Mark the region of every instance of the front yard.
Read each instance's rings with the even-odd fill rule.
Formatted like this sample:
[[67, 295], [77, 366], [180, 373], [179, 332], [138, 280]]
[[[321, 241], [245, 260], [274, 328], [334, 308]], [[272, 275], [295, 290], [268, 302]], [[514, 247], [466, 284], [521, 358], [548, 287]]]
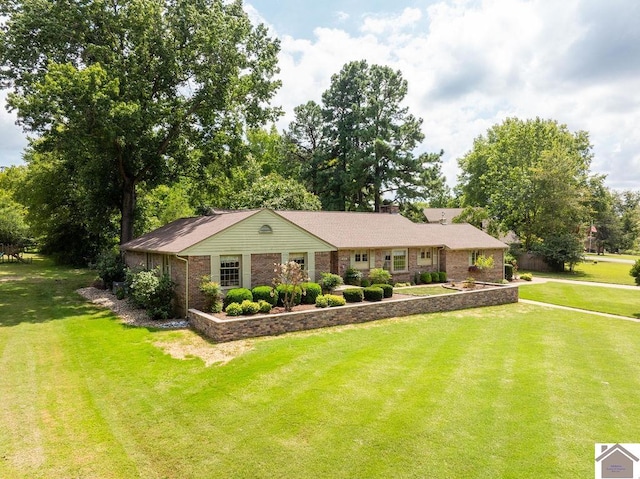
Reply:
[[521, 304], [417, 316], [246, 341], [229, 350], [228, 362], [206, 365], [203, 359], [187, 356], [182, 361], [166, 352], [179, 342], [207, 347], [192, 331], [165, 331], [121, 325], [109, 312], [92, 307], [73, 292], [92, 276], [37, 261], [32, 265], [0, 265], [0, 423], [0, 478], [61, 478], [76, 477], [129, 478], [417, 477], [479, 478], [492, 477], [559, 478], [592, 477], [595, 442], [636, 442], [640, 434], [640, 367], [636, 360], [640, 352], [640, 331], [637, 324]]

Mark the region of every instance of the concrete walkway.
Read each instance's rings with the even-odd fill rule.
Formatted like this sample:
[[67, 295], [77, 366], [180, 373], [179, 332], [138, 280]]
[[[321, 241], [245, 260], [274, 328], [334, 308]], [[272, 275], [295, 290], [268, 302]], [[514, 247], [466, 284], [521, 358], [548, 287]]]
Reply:
[[[558, 305], [537, 301], [523, 299], [519, 299], [519, 302], [534, 305], [583, 313], [591, 314], [609, 318], [625, 320], [635, 322], [640, 322], [640, 319], [600, 312]], [[538, 278], [534, 277], [531, 283], [536, 284], [554, 282], [590, 286], [598, 286], [619, 289], [625, 289], [638, 290], [640, 293], [640, 289], [638, 286], [603, 283], [569, 280], [546, 278]]]

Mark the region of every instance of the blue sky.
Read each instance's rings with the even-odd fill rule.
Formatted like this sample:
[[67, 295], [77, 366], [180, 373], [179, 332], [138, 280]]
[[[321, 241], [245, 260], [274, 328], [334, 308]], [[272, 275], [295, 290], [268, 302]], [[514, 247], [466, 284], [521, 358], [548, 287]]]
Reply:
[[[456, 160], [472, 148], [474, 138], [508, 117], [554, 119], [566, 124], [570, 130], [587, 130], [594, 146], [593, 172], [606, 174], [608, 186], [618, 189], [640, 189], [640, 31], [640, 3], [636, 0], [342, 0], [245, 0], [245, 8], [254, 21], [267, 24], [273, 36], [281, 40], [280, 66], [283, 85], [274, 102], [283, 107], [285, 114], [277, 124], [282, 131], [292, 119], [293, 108], [310, 100], [319, 101], [331, 78], [347, 62], [361, 59], [399, 69], [410, 85], [406, 103], [412, 113], [422, 118], [425, 139], [419, 151], [444, 151], [445, 173], [450, 184], [454, 184], [458, 173]], [[7, 113], [0, 110], [0, 164], [17, 163], [24, 138]]]

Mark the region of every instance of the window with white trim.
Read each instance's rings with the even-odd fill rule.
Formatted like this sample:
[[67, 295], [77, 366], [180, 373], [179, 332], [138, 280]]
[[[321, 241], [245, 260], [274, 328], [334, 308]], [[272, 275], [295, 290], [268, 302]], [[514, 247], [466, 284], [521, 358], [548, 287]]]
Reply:
[[400, 272], [407, 271], [408, 267], [407, 266], [407, 252], [406, 248], [401, 250], [393, 250], [393, 254], [392, 269], [393, 272]]
[[305, 270], [306, 260], [306, 253], [290, 253], [289, 256], [289, 261], [292, 261], [299, 264], [300, 265], [302, 270]]
[[384, 260], [383, 265], [383, 269], [387, 271], [391, 271], [392, 270], [391, 266], [392, 266], [391, 258], [392, 258], [391, 252], [387, 251], [385, 251], [384, 253], [383, 251]]
[[220, 257], [220, 285], [223, 287], [239, 287], [241, 284], [241, 255], [228, 255]]
[[162, 273], [168, 275], [170, 275], [170, 262], [169, 255], [163, 255], [162, 258]]
[[418, 252], [418, 258], [417, 256], [418, 261], [417, 261], [419, 265], [429, 265], [433, 264], [432, 253], [432, 249], [430, 248], [421, 248]]

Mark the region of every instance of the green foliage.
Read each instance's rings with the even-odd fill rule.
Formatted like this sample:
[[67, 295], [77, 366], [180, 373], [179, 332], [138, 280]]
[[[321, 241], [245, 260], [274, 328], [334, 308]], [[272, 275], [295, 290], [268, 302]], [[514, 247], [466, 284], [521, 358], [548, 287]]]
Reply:
[[421, 283], [425, 284], [429, 284], [432, 283], [432, 273], [430, 272], [424, 272], [420, 274], [420, 279]]
[[252, 293], [249, 289], [245, 288], [234, 288], [227, 291], [223, 303], [225, 308], [231, 303], [241, 303], [246, 300], [253, 301], [253, 297]]
[[126, 280], [126, 267], [122, 256], [119, 250], [115, 249], [110, 249], [112, 250], [103, 251], [98, 258], [95, 267], [97, 274], [103, 281], [107, 289], [111, 289], [114, 282], [120, 282]]
[[282, 284], [275, 287], [278, 295], [278, 306], [285, 306], [285, 299], [286, 297], [290, 304], [292, 306], [300, 305], [302, 302], [303, 291], [299, 285], [298, 286], [286, 285]]
[[539, 240], [573, 232], [590, 218], [589, 171], [592, 155], [588, 134], [584, 131], [570, 132], [567, 127], [551, 120], [534, 119], [525, 121], [515, 118], [509, 118], [499, 125], [495, 125], [484, 135], [475, 140], [472, 150], [458, 161], [462, 172], [459, 185], [465, 206], [482, 206], [486, 208], [488, 216], [497, 222], [502, 231], [512, 231], [519, 236], [528, 251]]
[[[105, 213], [97, 218], [119, 221], [121, 242], [132, 240], [136, 200], [140, 185], [151, 188], [169, 181], [184, 173], [193, 174], [214, 163], [219, 172], [243, 156], [242, 142], [247, 126], [254, 127], [276, 117], [279, 109], [266, 107], [280, 84], [272, 78], [277, 72], [278, 42], [270, 39], [263, 25], [254, 26], [239, 1], [204, 0], [198, 4], [146, 0], [120, 3], [115, 7], [107, 2], [74, 2], [63, 7], [55, 2], [26, 1], [0, 2], [3, 31], [0, 53], [0, 80], [12, 89], [7, 102], [15, 109], [25, 130], [44, 140], [40, 145], [41, 151], [58, 153], [63, 164], [57, 169], [60, 177], [68, 170], [72, 173], [69, 178], [80, 191], [81, 206], [76, 214], [89, 223], [92, 219], [88, 210], [98, 209]], [[59, 192], [65, 205], [75, 200], [76, 193], [70, 189]]]
[[346, 304], [346, 300], [343, 296], [328, 294], [330, 295], [325, 295], [325, 297], [328, 303], [329, 307], [334, 307], [343, 306]]
[[640, 260], [636, 260], [636, 261], [633, 265], [629, 273], [633, 278], [634, 276], [635, 283], [640, 286]]
[[211, 312], [217, 313], [222, 311], [223, 303], [223, 297], [222, 290], [218, 282], [211, 281], [210, 276], [206, 275], [201, 278], [199, 285], [199, 290], [204, 294], [207, 299], [207, 305], [206, 309]]
[[24, 246], [28, 243], [30, 234], [26, 220], [27, 210], [20, 204], [12, 199], [12, 195], [0, 187], [0, 244], [20, 246]]
[[344, 274], [344, 284], [356, 286], [359, 286], [363, 277], [362, 272], [354, 268], [350, 267], [351, 268], [347, 268]]
[[270, 286], [263, 285], [261, 286], [257, 286], [252, 289], [253, 300], [258, 301], [263, 300], [269, 302], [273, 306], [277, 306], [278, 302], [279, 295], [277, 290]]
[[393, 296], [393, 292], [394, 288], [392, 285], [385, 283], [381, 283], [383, 284], [372, 284], [371, 287], [377, 287], [382, 289], [384, 293], [384, 297], [386, 298], [390, 298]]
[[322, 290], [321, 286], [317, 283], [311, 282], [307, 282], [300, 285], [302, 289], [305, 293], [302, 299], [304, 304], [315, 304], [317, 296], [322, 294]]
[[260, 311], [261, 307], [259, 303], [249, 300], [243, 300], [241, 304], [242, 312], [245, 315], [250, 315], [258, 313]]
[[379, 284], [390, 283], [392, 277], [390, 272], [382, 268], [372, 268], [369, 273], [368, 277], [372, 284]]
[[489, 256], [487, 257], [483, 255], [479, 255], [476, 259], [475, 263], [474, 264], [478, 269], [482, 271], [485, 270], [489, 270], [493, 268], [494, 266], [494, 260], [493, 256]]
[[362, 290], [364, 299], [373, 302], [382, 300], [384, 296], [384, 292], [382, 288], [374, 286], [370, 286], [365, 288]]
[[403, 104], [409, 86], [400, 71], [395, 71], [386, 66], [369, 65], [363, 60], [346, 63], [338, 74], [332, 75], [330, 87], [322, 94], [322, 106], [311, 101], [295, 109], [295, 119], [286, 135], [292, 147], [291, 156], [296, 163], [301, 163], [301, 173], [309, 190], [320, 197], [324, 210], [379, 210], [384, 192], [400, 203], [429, 198], [431, 191], [439, 195], [446, 187], [441, 170], [441, 153], [416, 155], [414, 151], [424, 137], [420, 129], [422, 120], [413, 116]]
[[360, 286], [363, 287], [369, 287], [371, 285], [371, 281], [369, 279], [365, 278], [363, 278], [360, 282]]
[[170, 185], [165, 184], [157, 186], [149, 191], [143, 190], [138, 196], [136, 210], [136, 223], [135, 227], [136, 237], [165, 225], [179, 218], [190, 217], [195, 215], [195, 211], [190, 202], [190, 191], [189, 184], [186, 180]]
[[316, 299], [316, 307], [321, 308], [326, 308], [329, 306], [329, 302], [327, 296], [325, 295], [319, 295]]
[[249, 184], [247, 188], [238, 192], [229, 199], [229, 207], [235, 209], [269, 208], [276, 210], [303, 210], [316, 211], [321, 209], [321, 203], [318, 197], [307, 190], [303, 184], [292, 178], [284, 178], [276, 173], [272, 173], [267, 176], [260, 178], [256, 181]]
[[131, 298], [136, 305], [147, 310], [147, 314], [153, 319], [166, 319], [172, 316], [172, 302], [174, 293], [173, 289], [175, 285], [167, 275], [160, 275], [160, 271], [141, 271], [137, 273], [127, 273], [128, 290]]
[[346, 302], [353, 303], [358, 302], [362, 302], [364, 297], [363, 290], [360, 288], [351, 288], [343, 290], [343, 296]]
[[520, 279], [524, 280], [525, 281], [532, 281], [533, 277], [534, 276], [530, 273], [524, 273], [520, 275]]
[[321, 278], [319, 282], [322, 289], [323, 293], [331, 293], [339, 286], [343, 284], [343, 279], [339, 275], [331, 273], [325, 272], [321, 272]]
[[505, 278], [508, 282], [513, 280], [514, 272], [514, 268], [512, 264], [504, 264], [504, 272]]
[[583, 260], [584, 246], [583, 239], [574, 234], [564, 234], [562, 235], [553, 235], [542, 241], [536, 243], [532, 249], [535, 253], [543, 257], [548, 265], [556, 271], [564, 271], [565, 265], [568, 263], [572, 272], [575, 265]]
[[262, 299], [261, 298], [258, 302], [259, 308], [259, 312], [265, 314], [270, 312], [273, 306], [270, 302]]
[[230, 316], [239, 316], [243, 314], [243, 308], [241, 304], [239, 303], [234, 302], [229, 304], [225, 307], [225, 313]]
[[447, 273], [445, 272], [439, 272], [438, 275], [438, 279], [440, 283], [444, 283], [447, 282]]
[[434, 283], [439, 283], [440, 281], [440, 277], [438, 272], [431, 272], [431, 282]]
[[126, 292], [124, 287], [118, 287], [116, 290], [116, 297], [118, 300], [122, 300], [125, 299], [126, 295]]

